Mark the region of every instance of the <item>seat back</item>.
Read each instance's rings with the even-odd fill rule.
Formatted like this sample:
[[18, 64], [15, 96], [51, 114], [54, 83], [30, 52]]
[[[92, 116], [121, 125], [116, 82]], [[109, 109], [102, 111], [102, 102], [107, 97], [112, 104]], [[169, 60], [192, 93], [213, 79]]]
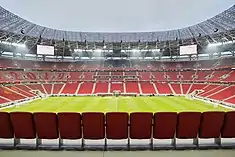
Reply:
[[60, 137], [63, 139], [80, 139], [82, 137], [81, 130], [81, 117], [80, 113], [67, 113], [63, 112], [65, 113], [58, 113], [58, 128], [60, 133]]
[[221, 137], [224, 138], [235, 138], [235, 111], [231, 111], [229, 112], [228, 112], [225, 114], [223, 127], [221, 133]]
[[128, 113], [120, 112], [108, 112], [110, 113], [106, 113], [106, 138], [109, 139], [127, 139], [128, 137], [128, 125], [129, 117]]
[[199, 112], [182, 112], [178, 114], [178, 120], [177, 124], [176, 137], [180, 139], [196, 138], [198, 134], [199, 130], [201, 117], [201, 113]]
[[130, 116], [130, 138], [133, 139], [150, 139], [152, 134], [152, 127], [153, 113], [145, 112], [137, 112], [135, 113], [131, 113]]
[[83, 138], [86, 139], [104, 139], [105, 135], [105, 131], [104, 121], [105, 123], [104, 113], [92, 112], [84, 112], [86, 113], [82, 113], [82, 117], [83, 133]]
[[199, 138], [216, 138], [220, 137], [220, 134], [223, 124], [225, 112], [203, 112], [201, 118], [201, 122], [199, 134]]
[[154, 114], [154, 122], [153, 133], [153, 137], [156, 139], [170, 139], [174, 138], [177, 122], [177, 113], [175, 112], [159, 112]]
[[0, 138], [12, 138], [14, 137], [13, 130], [11, 122], [9, 113], [5, 112], [0, 112]]
[[39, 139], [56, 139], [58, 138], [57, 121], [57, 117], [56, 113], [51, 113], [37, 112], [39, 113], [34, 113], [35, 128], [36, 128], [37, 135]]
[[16, 138], [28, 139], [32, 139], [36, 138], [36, 134], [34, 124], [33, 118], [33, 114], [28, 112], [11, 112], [10, 115], [11, 121], [14, 129], [14, 133]]

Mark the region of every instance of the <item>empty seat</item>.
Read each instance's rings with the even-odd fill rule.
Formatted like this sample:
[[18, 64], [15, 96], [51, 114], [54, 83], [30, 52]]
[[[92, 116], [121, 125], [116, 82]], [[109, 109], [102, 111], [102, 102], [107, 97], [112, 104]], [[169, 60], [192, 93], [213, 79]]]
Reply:
[[34, 126], [33, 118], [33, 114], [28, 112], [13, 112], [9, 114], [11, 115], [10, 116], [14, 131], [15, 137], [16, 138], [28, 139], [32, 139], [36, 138], [36, 134]]
[[127, 139], [128, 137], [128, 125], [129, 117], [128, 113], [116, 112], [109, 112], [111, 113], [106, 113], [106, 138], [109, 139]]
[[225, 114], [223, 128], [221, 132], [221, 137], [224, 138], [235, 138], [235, 122], [234, 124], [235, 118], [235, 111], [232, 111], [228, 112]]
[[220, 134], [223, 123], [225, 113], [223, 112], [203, 112], [201, 118], [201, 123], [200, 127], [199, 138], [219, 138], [220, 136]]
[[153, 115], [152, 113], [142, 112], [143, 113], [139, 112], [140, 113], [135, 112], [137, 113], [131, 113], [130, 116], [130, 138], [133, 139], [150, 139], [152, 134], [152, 125]]
[[39, 139], [56, 139], [58, 138], [57, 121], [57, 115], [54, 113], [49, 113], [37, 112], [39, 113], [34, 113], [35, 128], [36, 128], [37, 135]]
[[105, 123], [104, 113], [88, 112], [86, 112], [82, 114], [83, 133], [83, 138], [86, 139], [94, 139], [92, 140], [99, 139], [104, 139], [105, 135], [105, 131], [104, 121]]
[[153, 138], [158, 139], [170, 139], [174, 138], [177, 122], [177, 113], [175, 112], [159, 112], [154, 114], [154, 121], [153, 134]]
[[82, 137], [81, 134], [81, 117], [80, 113], [58, 113], [58, 128], [60, 133], [60, 137], [63, 139], [80, 139]]
[[199, 112], [183, 112], [178, 114], [178, 117], [176, 137], [180, 139], [196, 138], [198, 134], [199, 128], [200, 127], [201, 113]]
[[5, 112], [0, 112], [0, 138], [13, 138], [14, 136], [11, 122], [9, 113]]

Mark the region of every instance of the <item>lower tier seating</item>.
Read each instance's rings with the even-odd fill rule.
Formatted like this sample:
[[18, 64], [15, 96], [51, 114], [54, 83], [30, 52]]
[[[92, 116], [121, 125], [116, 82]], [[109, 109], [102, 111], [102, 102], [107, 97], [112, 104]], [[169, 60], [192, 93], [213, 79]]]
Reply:
[[19, 100], [27, 98], [27, 97], [20, 94], [15, 91], [9, 89], [5, 87], [0, 87], [0, 96], [1, 96], [10, 100], [13, 101]]
[[115, 91], [120, 91], [122, 94], [124, 91], [124, 86], [122, 82], [111, 82], [111, 88], [110, 92], [113, 93]]
[[181, 91], [181, 87], [180, 86], [182, 85], [178, 84], [171, 84], [171, 86], [175, 92], [175, 94], [182, 94]]
[[93, 89], [93, 83], [91, 82], [83, 82], [80, 86], [80, 88], [78, 92], [78, 94], [91, 94]]
[[102, 82], [95, 82], [97, 83], [89, 82], [60, 83], [50, 84], [51, 83], [43, 84], [24, 84], [8, 85], [4, 87], [0, 87], [0, 97], [8, 101], [12, 101], [19, 100], [34, 97], [38, 95], [32, 90], [38, 91], [39, 90], [46, 94], [105, 94], [112, 93], [115, 91], [119, 91], [122, 93], [131, 94], [129, 93], [142, 94], [191, 94], [195, 92], [195, 91], [199, 91], [198, 96], [215, 100], [231, 103], [233, 103], [233, 97], [235, 93], [235, 86], [233, 85], [229, 86], [225, 85], [214, 85], [194, 83], [194, 84], [160, 83], [142, 82], [130, 81], [124, 82], [126, 83], [120, 82]]
[[0, 104], [3, 104], [9, 102], [6, 98], [4, 98], [0, 97]]
[[182, 84], [182, 94], [187, 94], [188, 91], [191, 85], [192, 84]]
[[140, 93], [138, 83], [136, 82], [126, 82], [126, 93]]
[[158, 90], [159, 94], [173, 94], [172, 91], [169, 86], [168, 83], [156, 83], [156, 86]]
[[62, 94], [75, 94], [76, 91], [78, 87], [79, 83], [66, 83], [66, 84], [61, 93]]
[[108, 88], [109, 84], [106, 82], [97, 82], [96, 84], [94, 93], [96, 94], [97, 93], [108, 93]]
[[52, 84], [43, 84], [43, 85], [45, 89], [47, 94], [51, 94], [52, 92]]
[[53, 84], [52, 87], [53, 85], [52, 89], [53, 87], [52, 91], [54, 91], [51, 93], [56, 94], [61, 94], [59, 93], [62, 88], [64, 84]]
[[152, 83], [148, 82], [144, 82], [140, 83], [143, 95], [144, 94], [156, 94], [156, 92]]

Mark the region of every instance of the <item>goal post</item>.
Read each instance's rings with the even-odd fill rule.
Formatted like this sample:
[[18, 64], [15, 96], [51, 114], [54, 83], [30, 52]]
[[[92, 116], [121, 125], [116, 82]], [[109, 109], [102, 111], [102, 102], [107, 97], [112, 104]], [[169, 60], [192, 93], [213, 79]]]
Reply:
[[113, 91], [113, 96], [116, 96], [117, 97], [121, 95], [121, 91], [120, 90], [117, 90]]

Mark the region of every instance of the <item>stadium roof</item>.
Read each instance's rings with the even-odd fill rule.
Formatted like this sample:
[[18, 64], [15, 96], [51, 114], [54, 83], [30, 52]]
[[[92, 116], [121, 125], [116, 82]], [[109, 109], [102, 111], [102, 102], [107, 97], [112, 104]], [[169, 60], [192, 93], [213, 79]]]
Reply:
[[[166, 31], [150, 32], [115, 33], [95, 32], [80, 32], [59, 30], [46, 27], [35, 24], [24, 19], [1, 7], [0, 8], [0, 56], [5, 52], [12, 52], [13, 54], [20, 53], [23, 59], [26, 54], [37, 54], [37, 44], [46, 45], [54, 45], [54, 56], [57, 57], [72, 56], [74, 59], [84, 57], [93, 58], [94, 56], [101, 57], [125, 57], [136, 56], [144, 58], [151, 57], [155, 59], [164, 56], [180, 56], [180, 46], [197, 44], [197, 54], [209, 54], [210, 57], [212, 53], [219, 53], [219, 57], [224, 52], [231, 52], [234, 56], [235, 48], [235, 5], [221, 13], [201, 23], [185, 28]], [[209, 44], [213, 44], [219, 46], [215, 49], [208, 49]], [[22, 50], [17, 48], [19, 46], [25, 46], [26, 49]]]
[[126, 33], [118, 33], [84, 32], [80, 32], [66, 31], [48, 28], [30, 22], [8, 11], [1, 7], [0, 10], [1, 21], [0, 22], [0, 30], [2, 30], [18, 34], [22, 34], [22, 29], [25, 36], [37, 37], [41, 36], [42, 38], [49, 39], [59, 40], [76, 41], [84, 41], [86, 40], [90, 42], [103, 42], [101, 41], [110, 42], [121, 42], [119, 41], [128, 42], [137, 42], [140, 40], [141, 42], [162, 41], [166, 41], [173, 40], [177, 39], [182, 40], [199, 36], [211, 36], [218, 33], [227, 32], [235, 28], [235, 4], [234, 6], [210, 19], [195, 25], [185, 28], [167, 31], [153, 32], [148, 32]]

